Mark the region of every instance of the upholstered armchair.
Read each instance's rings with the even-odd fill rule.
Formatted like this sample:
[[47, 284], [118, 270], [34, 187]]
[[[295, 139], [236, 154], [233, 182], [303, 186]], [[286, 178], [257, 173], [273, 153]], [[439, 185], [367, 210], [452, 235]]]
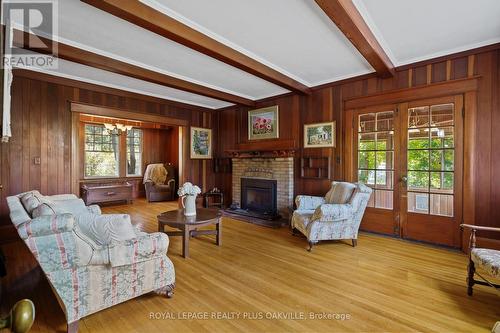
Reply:
[[171, 201], [175, 199], [176, 184], [175, 177], [175, 166], [168, 164], [165, 165], [160, 163], [158, 164], [151, 164], [147, 166], [144, 176], [144, 183], [146, 195], [148, 202]]
[[313, 245], [323, 240], [330, 240], [351, 239], [353, 247], [357, 245], [358, 230], [365, 210], [372, 192], [372, 189], [360, 183], [332, 182], [332, 187], [325, 197], [318, 197], [301, 195], [297, 196], [295, 202], [297, 207], [292, 216], [291, 226], [295, 235], [298, 231], [306, 236], [309, 243], [309, 247], [308, 252], [312, 250]]
[[[476, 231], [481, 231], [500, 232], [500, 228], [487, 227], [474, 225], [462, 224], [461, 227], [462, 229], [466, 228], [471, 230], [469, 242], [469, 258], [467, 282], [467, 292], [470, 297], [473, 293], [473, 286], [476, 284], [488, 286], [496, 288], [500, 288], [500, 284], [495, 284], [487, 280], [476, 272], [476, 268], [480, 268], [490, 276], [494, 278], [500, 278], [500, 251], [486, 248], [476, 248]], [[474, 275], [478, 275], [482, 280], [475, 280]]]

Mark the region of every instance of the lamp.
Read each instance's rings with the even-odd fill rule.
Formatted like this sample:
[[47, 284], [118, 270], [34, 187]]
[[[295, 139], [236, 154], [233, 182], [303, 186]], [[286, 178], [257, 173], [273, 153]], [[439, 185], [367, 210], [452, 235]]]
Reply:
[[134, 127], [131, 125], [126, 125], [118, 123], [114, 124], [104, 123], [104, 127], [106, 128], [108, 134], [113, 135], [121, 135], [123, 132], [131, 130]]

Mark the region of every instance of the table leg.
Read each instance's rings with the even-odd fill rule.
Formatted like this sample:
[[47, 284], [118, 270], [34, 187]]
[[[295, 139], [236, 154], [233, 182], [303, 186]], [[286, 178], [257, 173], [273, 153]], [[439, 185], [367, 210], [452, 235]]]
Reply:
[[216, 244], [219, 246], [223, 245], [222, 244], [221, 234], [222, 230], [222, 219], [219, 219], [218, 223], [216, 225], [216, 229], [217, 233], [216, 238]]
[[163, 224], [159, 222], [158, 225], [158, 232], [164, 232]]
[[182, 250], [184, 259], [189, 257], [189, 244], [190, 234], [190, 230], [189, 226], [185, 225], [183, 231], [183, 248], [182, 246], [183, 252]]

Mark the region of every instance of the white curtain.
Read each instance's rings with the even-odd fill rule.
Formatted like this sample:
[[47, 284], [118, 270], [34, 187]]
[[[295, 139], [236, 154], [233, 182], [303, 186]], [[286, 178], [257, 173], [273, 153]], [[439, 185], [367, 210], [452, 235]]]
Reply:
[[[10, 59], [8, 59], [9, 61], [7, 66], [4, 66], [3, 85], [3, 103], [2, 126], [2, 135], [1, 142], [8, 142], [10, 137], [12, 136], [11, 131], [11, 86], [13, 77], [12, 73], [12, 69], [10, 63]], [[5, 39], [5, 47], [6, 53], [3, 57], [10, 58], [11, 43], [13, 36], [13, 29], [7, 24], [8, 33]]]
[[4, 83], [3, 90], [3, 106], [2, 129], [2, 142], [8, 142], [10, 137], [12, 136], [11, 131], [11, 90], [12, 78], [13, 78], [12, 74], [12, 70], [9, 66], [8, 68], [4, 68], [4, 72], [3, 83]]

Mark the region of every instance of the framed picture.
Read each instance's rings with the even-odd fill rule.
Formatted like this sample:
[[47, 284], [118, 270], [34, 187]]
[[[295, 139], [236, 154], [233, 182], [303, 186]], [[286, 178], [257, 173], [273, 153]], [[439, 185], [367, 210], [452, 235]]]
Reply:
[[212, 130], [210, 129], [194, 127], [191, 127], [191, 143], [190, 148], [191, 154], [190, 152], [191, 159], [212, 159]]
[[326, 122], [324, 123], [308, 124], [304, 125], [304, 148], [314, 148], [331, 147], [335, 147], [336, 127], [336, 122]]
[[269, 107], [248, 111], [248, 140], [270, 139], [279, 138], [279, 112], [277, 104], [276, 106]]

